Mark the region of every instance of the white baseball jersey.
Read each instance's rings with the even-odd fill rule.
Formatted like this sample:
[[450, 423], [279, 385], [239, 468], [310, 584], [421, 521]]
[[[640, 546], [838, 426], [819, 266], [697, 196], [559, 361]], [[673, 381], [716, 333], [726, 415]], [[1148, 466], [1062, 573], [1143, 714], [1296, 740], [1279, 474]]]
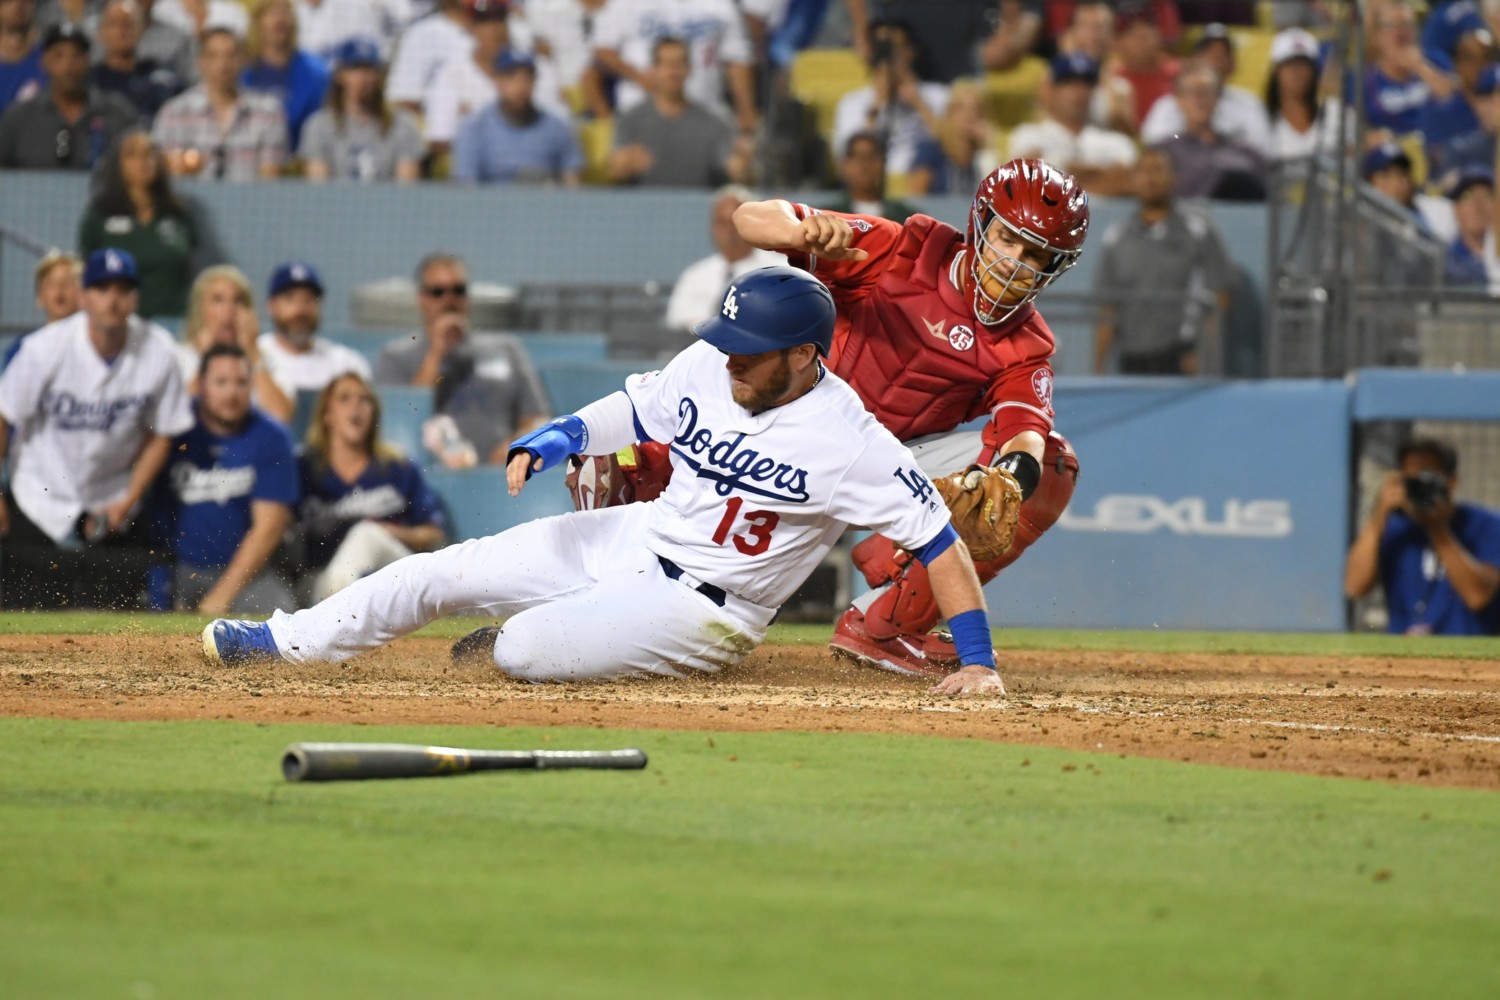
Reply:
[[674, 473], [666, 492], [654, 503], [645, 545], [698, 578], [763, 607], [775, 608], [787, 601], [851, 524], [883, 532], [904, 548], [920, 550], [948, 524], [948, 511], [909, 451], [867, 411], [847, 382], [828, 372], [810, 392], [789, 403], [754, 415], [732, 400], [724, 355], [704, 341], [685, 349], [660, 372], [631, 378], [626, 387], [639, 427], [649, 439], [669, 442]]
[[[731, 0], [609, 0], [596, 22], [593, 39], [594, 47], [614, 50], [630, 65], [645, 72], [651, 68], [652, 47], [657, 39], [670, 36], [684, 40], [689, 48], [690, 74], [686, 83], [687, 97], [712, 109], [724, 109], [722, 66], [726, 63], [750, 63], [752, 54], [743, 21]], [[617, 110], [626, 111], [644, 99], [645, 93], [633, 83], [621, 82], [616, 94]]]
[[[849, 525], [869, 526], [912, 549], [921, 549], [945, 530], [949, 514], [908, 450], [870, 416], [848, 385], [831, 373], [793, 402], [755, 415], [733, 402], [724, 356], [704, 342], [679, 353], [662, 371], [630, 378], [625, 390], [581, 411], [590, 432], [588, 453], [606, 453], [638, 435], [671, 442], [674, 475], [667, 491], [655, 501], [538, 519], [489, 536], [401, 560], [357, 581], [310, 610], [272, 615], [268, 626], [282, 656], [294, 662], [343, 660], [421, 627], [436, 617], [466, 611], [506, 619], [492, 651], [497, 667], [514, 676], [535, 680], [595, 679], [645, 674], [679, 676], [682, 670], [713, 672], [737, 661], [763, 640], [777, 608], [794, 592]], [[529, 483], [527, 490], [560, 488], [544, 480]]]
[[132, 315], [124, 348], [112, 362], [102, 360], [89, 337], [87, 315], [81, 312], [42, 328], [25, 339], [15, 358], [0, 377], [0, 413], [13, 428], [11, 494], [27, 517], [57, 542], [69, 536], [81, 514], [117, 500], [126, 492], [136, 456], [151, 435], [173, 436], [191, 429], [194, 422], [179, 370], [173, 338], [160, 327]]
[[422, 103], [442, 66], [448, 59], [466, 57], [473, 47], [473, 38], [464, 27], [441, 13], [435, 13], [413, 23], [400, 35], [388, 72], [385, 95], [388, 101]]
[[372, 376], [370, 365], [363, 355], [349, 347], [314, 336], [309, 351], [295, 354], [283, 347], [274, 334], [269, 332], [259, 335], [257, 343], [266, 371], [287, 396], [294, 399], [298, 391], [320, 391], [338, 376], [347, 372], [357, 373], [368, 381]]

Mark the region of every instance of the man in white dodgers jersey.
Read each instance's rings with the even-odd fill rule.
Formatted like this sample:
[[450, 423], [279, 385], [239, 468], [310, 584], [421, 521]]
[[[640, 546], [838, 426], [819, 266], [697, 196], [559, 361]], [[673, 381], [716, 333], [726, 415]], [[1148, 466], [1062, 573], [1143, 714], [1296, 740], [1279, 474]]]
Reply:
[[6, 457], [7, 439], [12, 463], [9, 495], [0, 501], [0, 533], [5, 551], [5, 602], [7, 607], [137, 607], [150, 558], [137, 512], [168, 457], [172, 437], [191, 428], [193, 421], [170, 334], [133, 314], [138, 301], [139, 268], [130, 252], [110, 248], [90, 254], [83, 270], [82, 310], [29, 334], [0, 379], [0, 462]]
[[908, 451], [866, 411], [851, 389], [821, 363], [831, 344], [836, 309], [826, 287], [804, 271], [782, 266], [749, 272], [727, 289], [718, 315], [695, 329], [702, 341], [679, 353], [663, 370], [629, 378], [624, 389], [518, 439], [512, 447], [506, 478], [514, 496], [532, 474], [563, 463], [569, 454], [607, 454], [638, 440], [670, 440], [674, 475], [666, 491], [654, 501], [547, 518], [392, 564], [313, 608], [260, 623], [219, 619], [202, 634], [209, 660], [230, 664], [264, 660], [339, 662], [456, 611], [473, 611], [508, 619], [504, 626], [481, 628], [454, 645], [455, 659], [483, 654], [509, 675], [537, 682], [714, 672], [739, 660], [763, 640], [778, 608], [807, 577], [850, 524], [887, 532], [926, 564], [955, 637], [962, 665], [931, 689], [941, 694], [1005, 693], [994, 664], [988, 621], [977, 577], [939, 497]]

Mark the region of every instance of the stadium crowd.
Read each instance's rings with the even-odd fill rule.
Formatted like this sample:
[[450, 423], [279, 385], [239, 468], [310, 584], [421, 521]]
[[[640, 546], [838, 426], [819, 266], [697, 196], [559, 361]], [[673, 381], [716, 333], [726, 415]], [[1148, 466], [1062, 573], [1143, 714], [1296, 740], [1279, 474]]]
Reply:
[[[708, 227], [716, 252], [683, 271], [664, 322], [681, 330], [707, 315], [723, 282], [765, 260], [727, 222], [750, 189], [842, 189], [826, 207], [905, 220], [911, 196], [970, 193], [987, 172], [1011, 157], [1038, 156], [1074, 173], [1093, 195], [1133, 197], [1139, 210], [1096, 235], [1097, 371], [1191, 375], [1227, 306], [1234, 275], [1215, 223], [1193, 200], [1265, 201], [1283, 164], [1321, 155], [1354, 157], [1371, 192], [1447, 248], [1446, 282], [1500, 291], [1495, 184], [1500, 126], [1500, 0], [1373, 0], [1363, 5], [1362, 76], [1335, 43], [1353, 6], [1324, 0], [1269, 4], [1235, 0], [983, 0], [984, 30], [943, 46], [940, 20], [907, 0], [0, 0], [0, 169], [92, 171], [91, 197], [79, 220], [77, 254], [49, 254], [36, 269], [37, 304], [77, 360], [69, 377], [120, 378], [116, 356], [137, 357], [144, 383], [131, 416], [53, 413], [52, 419], [102, 420], [124, 436], [96, 453], [15, 462], [0, 525], [7, 540], [7, 606], [128, 603], [135, 593], [118, 579], [122, 564], [149, 573], [153, 605], [252, 612], [314, 600], [401, 553], [437, 546], [448, 528], [419, 467], [381, 442], [379, 385], [430, 390], [435, 405], [422, 437], [434, 460], [449, 468], [502, 460], [508, 440], [551, 416], [546, 392], [519, 340], [471, 328], [467, 266], [445, 252], [423, 257], [414, 271], [422, 328], [385, 346], [376, 362], [319, 335], [324, 288], [314, 262], [289, 260], [265, 282], [263, 329], [251, 280], [229, 263], [203, 268], [201, 224], [173, 178], [213, 182], [593, 185], [718, 190]], [[15, 342], [0, 382], [0, 416], [14, 428], [58, 376], [48, 347]], [[299, 452], [289, 437], [300, 398], [314, 401]], [[1166, 289], [1188, 305], [1131, 301], [1139, 287]], [[47, 567], [67, 563], [70, 591], [49, 590]], [[54, 482], [58, 460], [98, 474]]]

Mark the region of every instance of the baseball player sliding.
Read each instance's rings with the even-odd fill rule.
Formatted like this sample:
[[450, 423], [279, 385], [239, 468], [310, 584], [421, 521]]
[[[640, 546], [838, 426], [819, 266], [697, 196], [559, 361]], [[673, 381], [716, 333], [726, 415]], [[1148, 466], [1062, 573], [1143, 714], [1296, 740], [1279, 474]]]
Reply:
[[[603, 455], [644, 439], [670, 442], [671, 482], [657, 500], [555, 516], [392, 564], [308, 610], [256, 622], [219, 619], [206, 626], [202, 639], [209, 660], [230, 664], [267, 660], [339, 662], [455, 612], [472, 611], [507, 619], [503, 626], [480, 629], [455, 644], [454, 656], [485, 655], [511, 676], [534, 681], [560, 681], [718, 670], [741, 659], [763, 640], [777, 610], [826, 555], [848, 525], [874, 527], [924, 565], [936, 600], [950, 625], [960, 664], [931, 689], [945, 694], [1005, 693], [994, 660], [984, 599], [966, 547], [951, 524], [940, 488], [920, 472], [912, 453], [876, 422], [847, 384], [825, 367], [835, 329], [835, 302], [825, 286], [801, 269], [774, 267], [747, 273], [726, 290], [718, 316], [696, 328], [701, 341], [679, 354], [663, 370], [629, 378], [624, 389], [515, 441], [506, 470], [510, 493], [516, 495], [532, 474], [563, 463], [570, 454]], [[976, 503], [989, 517], [995, 504]]]

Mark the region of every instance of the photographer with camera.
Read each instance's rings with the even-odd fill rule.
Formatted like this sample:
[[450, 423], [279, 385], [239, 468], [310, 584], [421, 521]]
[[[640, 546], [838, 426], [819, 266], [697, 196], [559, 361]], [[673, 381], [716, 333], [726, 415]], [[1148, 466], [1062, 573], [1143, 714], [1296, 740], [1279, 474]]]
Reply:
[[1398, 470], [1387, 474], [1370, 517], [1353, 543], [1346, 562], [1345, 591], [1350, 600], [1365, 596], [1378, 581], [1385, 595], [1390, 633], [1422, 635], [1500, 635], [1500, 513], [1453, 500], [1458, 462], [1456, 450], [1441, 441], [1423, 438], [1409, 441], [1398, 450]]
[[900, 21], [884, 20], [871, 23], [869, 35], [871, 84], [845, 94], [836, 105], [833, 127], [833, 149], [844, 150], [855, 133], [870, 132], [880, 135], [887, 149], [886, 171], [904, 175], [911, 170], [919, 144], [935, 136], [950, 93], [944, 84], [922, 80], [917, 73], [921, 58], [911, 31]]

